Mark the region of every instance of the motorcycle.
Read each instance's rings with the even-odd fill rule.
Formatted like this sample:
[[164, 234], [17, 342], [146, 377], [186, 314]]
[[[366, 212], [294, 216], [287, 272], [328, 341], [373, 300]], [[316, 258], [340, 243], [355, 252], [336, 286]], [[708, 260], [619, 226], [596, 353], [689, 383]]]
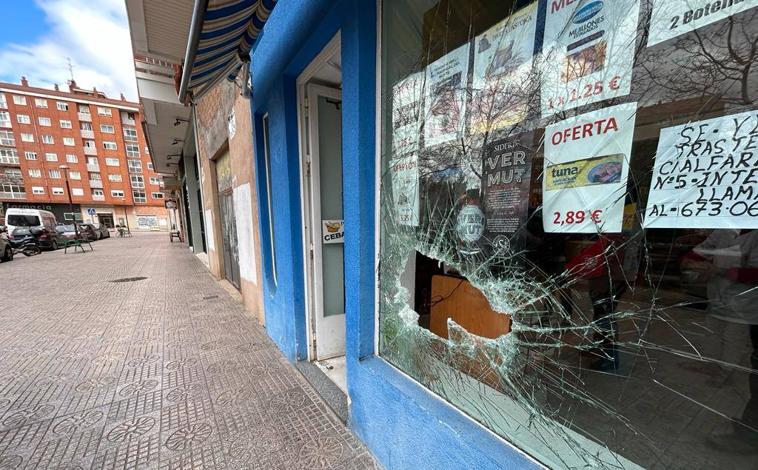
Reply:
[[41, 253], [41, 249], [36, 238], [43, 233], [42, 229], [35, 227], [30, 228], [16, 228], [9, 238], [9, 242], [14, 254], [21, 253], [28, 257], [37, 255]]

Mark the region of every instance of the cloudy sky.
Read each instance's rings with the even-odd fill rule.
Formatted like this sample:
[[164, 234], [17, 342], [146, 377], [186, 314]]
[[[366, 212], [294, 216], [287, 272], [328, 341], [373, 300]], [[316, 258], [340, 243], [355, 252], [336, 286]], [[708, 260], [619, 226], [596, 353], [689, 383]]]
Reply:
[[3, 5], [3, 26], [0, 30], [0, 81], [18, 83], [22, 74], [28, 77], [30, 85], [51, 88], [56, 83], [64, 87], [70, 77], [67, 58], [71, 60], [75, 80], [80, 87], [87, 88], [97, 87], [110, 97], [117, 98], [122, 91], [128, 100], [136, 100], [137, 96], [127, 18], [124, 0], [12, 0]]

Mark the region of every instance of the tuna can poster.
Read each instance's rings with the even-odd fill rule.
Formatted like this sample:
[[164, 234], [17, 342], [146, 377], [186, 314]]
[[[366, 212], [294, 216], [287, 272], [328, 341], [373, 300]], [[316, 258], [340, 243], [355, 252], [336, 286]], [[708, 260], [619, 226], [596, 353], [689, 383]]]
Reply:
[[466, 102], [467, 96], [466, 89], [468, 77], [469, 51], [469, 44], [467, 43], [428, 65], [426, 71], [425, 120], [424, 135], [426, 148], [458, 139], [463, 131]]
[[483, 155], [481, 188], [482, 189], [486, 231], [485, 235], [495, 255], [507, 255], [520, 245], [519, 228], [523, 229], [527, 217], [533, 152], [531, 146], [534, 134], [528, 133], [520, 136], [516, 136], [492, 142], [488, 144]]
[[643, 225], [646, 228], [695, 228], [712, 229], [729, 228], [752, 229], [758, 228], [758, 110], [689, 123], [663, 129], [660, 135]]
[[647, 45], [652, 46], [662, 42], [689, 32], [749, 9], [758, 5], [757, 0], [654, 0]]
[[473, 74], [470, 133], [490, 132], [519, 122], [525, 119], [529, 100], [536, 90], [529, 76], [532, 69], [532, 65], [537, 13], [537, 3], [533, 3], [500, 22], [476, 38], [475, 43]]
[[627, 103], [591, 112], [561, 121], [546, 128], [543, 186], [543, 204], [542, 217], [545, 232], [575, 233], [621, 233], [623, 224], [624, 208], [637, 104]]
[[543, 116], [549, 116], [565, 110], [630, 94], [636, 33], [639, 11], [639, 0], [548, 0], [543, 45], [541, 92], [541, 110]]

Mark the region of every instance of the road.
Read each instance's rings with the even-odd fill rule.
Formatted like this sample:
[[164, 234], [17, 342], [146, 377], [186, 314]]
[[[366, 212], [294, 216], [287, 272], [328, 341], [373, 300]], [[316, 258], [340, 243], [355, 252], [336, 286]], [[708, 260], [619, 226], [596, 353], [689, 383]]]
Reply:
[[364, 446], [341, 423], [297, 371], [284, 358], [252, 316], [213, 279], [201, 262], [179, 243], [170, 244], [166, 234], [138, 234], [133, 238], [113, 238], [94, 243], [94, 252], [64, 254], [62, 250], [0, 264], [0, 469], [72, 468], [91, 469], [161, 468], [300, 469], [324, 468], [365, 469], [378, 468]]

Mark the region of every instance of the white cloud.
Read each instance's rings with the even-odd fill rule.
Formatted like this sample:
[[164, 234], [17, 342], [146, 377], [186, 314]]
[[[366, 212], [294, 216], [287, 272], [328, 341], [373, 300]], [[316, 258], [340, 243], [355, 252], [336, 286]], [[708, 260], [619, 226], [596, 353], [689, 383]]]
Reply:
[[74, 69], [74, 77], [79, 87], [86, 88], [96, 87], [112, 98], [118, 98], [121, 92], [130, 100], [137, 100], [133, 58], [124, 0], [100, 0], [96, 2], [89, 0], [35, 0], [39, 7], [44, 11], [50, 30], [30, 43], [19, 42], [0, 51], [0, 75], [6, 81], [18, 83], [22, 75], [28, 77], [31, 86], [51, 88], [57, 83], [67, 90], [66, 84], [70, 76], [67, 60], [69, 56]]

